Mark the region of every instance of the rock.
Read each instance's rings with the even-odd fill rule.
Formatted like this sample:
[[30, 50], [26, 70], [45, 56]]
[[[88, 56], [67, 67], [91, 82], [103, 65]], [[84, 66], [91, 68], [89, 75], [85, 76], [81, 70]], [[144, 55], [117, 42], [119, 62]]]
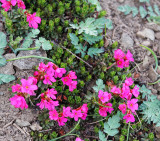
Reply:
[[[38, 65], [40, 62], [44, 61], [43, 59], [33, 58], [28, 58], [26, 59], [22, 59], [14, 61], [13, 65], [19, 69], [22, 70], [32, 69], [33, 67]], [[33, 50], [29, 51], [21, 51], [18, 55], [17, 57], [28, 56], [33, 55], [47, 57], [47, 55], [45, 51], [36, 50]]]
[[0, 92], [0, 96], [3, 96], [4, 94], [4, 92]]
[[126, 0], [118, 0], [119, 3], [122, 3]]
[[42, 130], [42, 127], [36, 122], [34, 123], [29, 127], [34, 131], [38, 131]]
[[159, 138], [160, 138], [160, 127], [155, 127], [157, 126], [154, 127], [156, 131], [156, 137]]
[[[5, 74], [6, 74], [10, 75], [15, 74], [15, 70], [13, 68], [13, 61], [9, 62], [5, 65], [6, 66], [0, 67], [0, 73]], [[16, 57], [14, 53], [10, 53], [3, 56], [7, 59], [15, 58]]]
[[154, 88], [158, 91], [160, 91], [160, 78], [158, 83], [154, 85]]
[[147, 40], [145, 41], [143, 41], [142, 44], [143, 45], [148, 47], [151, 46], [151, 42]]
[[157, 72], [160, 76], [160, 66], [158, 66]]
[[148, 38], [152, 40], [153, 42], [155, 39], [155, 34], [153, 30], [146, 28], [144, 30], [140, 31], [137, 32], [137, 36], [143, 38]]
[[32, 125], [27, 121], [25, 121], [17, 119], [16, 122], [16, 124], [20, 126], [21, 127], [26, 127]]
[[146, 55], [143, 61], [143, 67], [144, 69], [148, 68], [149, 64], [149, 57]]
[[159, 39], [160, 39], [160, 32], [157, 32], [155, 35], [156, 38]]
[[145, 26], [148, 28], [153, 30], [157, 32], [158, 31], [160, 31], [160, 26], [159, 25], [152, 22], [153, 23], [147, 23]]
[[157, 80], [158, 76], [157, 72], [152, 68], [154, 67], [151, 66], [148, 73], [148, 76], [152, 82], [158, 81]]
[[121, 45], [126, 49], [132, 48], [134, 43], [133, 39], [126, 33], [123, 33], [121, 39]]

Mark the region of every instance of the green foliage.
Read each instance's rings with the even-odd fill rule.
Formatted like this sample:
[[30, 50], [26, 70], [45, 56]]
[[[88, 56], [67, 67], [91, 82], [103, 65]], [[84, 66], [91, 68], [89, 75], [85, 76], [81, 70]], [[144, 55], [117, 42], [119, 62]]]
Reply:
[[111, 30], [112, 28], [113, 30], [113, 24], [112, 20], [108, 19], [106, 19], [106, 27]]
[[100, 141], [106, 141], [106, 139], [105, 134], [101, 131], [99, 129], [99, 137]]
[[91, 45], [101, 40], [102, 39], [104, 38], [101, 36], [96, 36], [85, 34], [82, 35], [84, 36], [83, 39]]
[[7, 44], [6, 35], [2, 32], [0, 32], [0, 67], [4, 66], [6, 63], [6, 59], [2, 56], [4, 52], [4, 48], [5, 48]]
[[139, 91], [144, 95], [142, 95], [143, 99], [145, 96], [147, 99], [147, 101], [142, 101], [144, 102], [140, 105], [139, 109], [141, 112], [143, 116], [143, 120], [144, 118], [146, 122], [150, 124], [152, 121], [155, 125], [156, 123], [156, 126], [160, 126], [160, 110], [159, 112], [160, 106], [160, 102], [157, 98], [157, 96], [153, 95], [151, 95], [151, 91], [148, 89], [143, 85], [140, 89]]
[[102, 9], [102, 8], [98, 0], [88, 0], [88, 2], [94, 5], [96, 5], [97, 11], [101, 11]]
[[102, 33], [102, 30], [100, 29], [104, 28], [107, 21], [104, 17], [102, 18], [97, 19], [93, 18], [87, 18], [84, 23], [83, 21], [78, 24], [80, 25], [76, 24], [70, 24], [70, 25], [73, 29], [77, 29], [78, 30], [78, 34], [84, 33], [87, 34], [91, 35], [96, 36], [100, 33]]
[[113, 116], [108, 119], [108, 122], [105, 122], [104, 125], [104, 132], [108, 134], [110, 136], [116, 136], [114, 135], [118, 134], [119, 131], [118, 130], [119, 126], [120, 128], [120, 123], [119, 123], [121, 118], [120, 118], [119, 114], [117, 114]]
[[105, 86], [102, 79], [98, 79], [96, 82], [96, 86], [93, 87], [94, 91], [97, 92], [100, 90], [104, 90]]
[[89, 48], [88, 53], [89, 56], [93, 57], [93, 55], [97, 55], [97, 54], [105, 52], [101, 49], [95, 48]]
[[4, 83], [8, 83], [14, 80], [15, 80], [15, 76], [12, 75], [0, 74], [0, 85]]
[[150, 0], [139, 0], [139, 2], [148, 2], [149, 4]]

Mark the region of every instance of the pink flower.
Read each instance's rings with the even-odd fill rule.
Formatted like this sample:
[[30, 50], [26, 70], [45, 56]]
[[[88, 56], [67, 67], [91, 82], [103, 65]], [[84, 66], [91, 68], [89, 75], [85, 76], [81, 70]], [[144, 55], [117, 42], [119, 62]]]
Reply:
[[78, 137], [77, 137], [75, 141], [85, 141], [83, 140]]
[[108, 107], [107, 111], [111, 114], [114, 109], [112, 108], [112, 104], [111, 103], [107, 103], [106, 106], [108, 106], [107, 109]]
[[11, 0], [11, 4], [14, 6], [15, 6], [17, 2], [16, 1], [18, 0]]
[[42, 72], [45, 72], [47, 68], [47, 67], [42, 61], [39, 65], [38, 70]]
[[132, 96], [132, 94], [130, 90], [129, 86], [128, 86], [124, 83], [123, 82], [122, 93], [121, 92], [120, 97], [124, 99], [125, 98], [128, 100], [130, 100]]
[[121, 110], [124, 115], [126, 112], [126, 104], [120, 104], [118, 108], [119, 108], [120, 112]]
[[103, 103], [108, 102], [111, 98], [111, 94], [107, 92], [103, 92], [101, 89], [98, 93], [98, 96], [102, 103], [105, 104]]
[[130, 113], [126, 113], [128, 114], [124, 116], [123, 119], [126, 119], [126, 123], [131, 122], [135, 122], [135, 119], [133, 115], [129, 112]]
[[121, 49], [118, 49], [114, 51], [114, 56], [115, 60], [119, 60], [123, 58], [124, 58], [125, 54], [124, 53]]
[[63, 85], [68, 85], [68, 87], [71, 83], [72, 81], [67, 75], [66, 77], [62, 77], [61, 79], [63, 83]]
[[52, 76], [47, 74], [44, 76], [45, 78], [43, 81], [44, 84], [47, 84], [52, 85], [51, 81], [52, 82], [56, 82], [56, 79]]
[[129, 67], [129, 63], [130, 65], [129, 60], [125, 60], [124, 63], [124, 67]]
[[136, 97], [140, 96], [139, 95], [139, 87], [136, 86], [131, 90], [133, 95]]
[[87, 104], [83, 104], [81, 108], [82, 112], [87, 113], [88, 111], [88, 109]]
[[112, 93], [115, 94], [120, 94], [121, 93], [121, 89], [116, 87], [115, 85], [111, 90]]
[[37, 85], [33, 85], [33, 79], [31, 78], [27, 79], [29, 80], [21, 79], [22, 87], [21, 89], [23, 93], [26, 93], [31, 95], [35, 95], [34, 90], [37, 90], [38, 89]]
[[122, 68], [124, 67], [124, 59], [119, 59], [117, 62], [117, 67]]
[[23, 87], [19, 84], [15, 84], [17, 85], [13, 85], [12, 88], [12, 92], [21, 92], [21, 87]]
[[77, 119], [82, 117], [82, 115], [81, 110], [72, 110], [72, 116], [76, 122], [77, 121], [79, 120]]
[[11, 2], [6, 0], [0, 0], [0, 1], [2, 4], [2, 8], [6, 9], [5, 10], [5, 11], [9, 11], [11, 8]]
[[50, 101], [49, 99], [47, 104], [46, 107], [48, 110], [52, 110], [55, 109], [56, 106], [59, 106], [59, 101], [54, 101], [50, 99]]
[[53, 100], [57, 98], [56, 97], [55, 94], [56, 96], [57, 92], [53, 87], [52, 89], [48, 89], [46, 92], [46, 94], [48, 98], [52, 98]]
[[65, 68], [57, 68], [55, 71], [55, 78], [59, 77], [60, 79], [63, 75], [63, 74], [67, 73], [66, 72]]
[[107, 115], [107, 113], [108, 111], [111, 115], [111, 112], [115, 109], [112, 108], [112, 104], [111, 103], [107, 103], [107, 104], [103, 106], [109, 106], [107, 107], [100, 107], [99, 112], [100, 115], [104, 117], [108, 116]]
[[77, 77], [75, 73], [76, 72], [70, 71], [68, 75], [67, 76], [71, 79], [77, 79]]
[[26, 7], [23, 1], [21, 0], [17, 0], [18, 6], [18, 8], [25, 9], [26, 9]]
[[72, 81], [69, 86], [69, 91], [71, 91], [71, 92], [75, 89], [77, 88], [77, 81]]
[[132, 62], [134, 62], [133, 56], [129, 50], [128, 49], [127, 55], [126, 53], [125, 59], [128, 60]]
[[62, 116], [63, 117], [59, 117], [57, 121], [58, 121], [59, 126], [64, 126], [68, 119]]
[[31, 77], [27, 78], [32, 80], [32, 84], [35, 85], [37, 85], [37, 79], [34, 77]]
[[131, 86], [133, 83], [133, 81], [131, 77], [130, 78], [126, 78], [125, 83], [127, 86]]
[[38, 24], [42, 23], [41, 22], [41, 18], [40, 17], [36, 17], [36, 13], [32, 13], [34, 14], [27, 14], [27, 22], [29, 22], [29, 25], [32, 29], [32, 27], [36, 29], [38, 28]]
[[138, 99], [132, 99], [129, 101], [128, 99], [127, 104], [127, 106], [134, 114], [135, 110], [138, 110], [138, 104], [137, 103]]
[[64, 117], [71, 117], [72, 119], [71, 108], [72, 107], [66, 107], [68, 108], [63, 107], [63, 113]]
[[49, 118], [52, 120], [58, 120], [58, 115], [59, 115], [57, 111], [55, 109], [51, 111], [49, 111]]
[[25, 109], [23, 108], [27, 109], [28, 107], [27, 103], [26, 102], [24, 97], [17, 95], [13, 96], [15, 97], [10, 98], [11, 104], [16, 108], [18, 108]]

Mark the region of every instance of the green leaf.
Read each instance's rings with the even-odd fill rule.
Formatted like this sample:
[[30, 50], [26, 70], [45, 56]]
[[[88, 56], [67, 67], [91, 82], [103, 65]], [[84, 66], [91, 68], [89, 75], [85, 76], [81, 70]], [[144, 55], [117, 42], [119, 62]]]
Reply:
[[100, 141], [106, 141], [106, 139], [105, 134], [101, 131], [99, 129], [99, 137]]
[[151, 96], [151, 90], [147, 89], [145, 85], [141, 85], [143, 86], [141, 87], [137, 85], [139, 88], [139, 92], [142, 93], [142, 98], [143, 98], [147, 97], [147, 99], [150, 94]]
[[[42, 44], [42, 48], [43, 48], [43, 50], [51, 50], [52, 49], [52, 45], [50, 44], [50, 41], [48, 41], [45, 38], [41, 37], [39, 38], [39, 42], [37, 41], [37, 45], [40, 45], [40, 43]], [[39, 42], [41, 42], [39, 43]]]
[[156, 15], [153, 10], [152, 6], [149, 6], [148, 9], [148, 14], [151, 16], [155, 17]]
[[70, 39], [71, 39], [71, 43], [76, 46], [77, 46], [79, 41], [78, 37], [74, 34], [73, 33], [69, 33]]
[[147, 16], [147, 11], [141, 6], [140, 5], [139, 9], [141, 17], [144, 18]]
[[102, 38], [103, 40], [103, 36], [96, 36], [85, 34], [83, 34], [84, 37], [82, 38], [86, 41], [91, 45], [101, 40]]
[[160, 16], [160, 13], [159, 8], [155, 3], [154, 8], [154, 12], [155, 10], [156, 14]]
[[96, 82], [96, 86], [93, 87], [94, 91], [97, 92], [100, 90], [104, 90], [105, 86], [102, 79], [98, 79]]
[[112, 20], [108, 19], [107, 20], [106, 27], [111, 30], [112, 28], [113, 30], [113, 25]]
[[0, 67], [4, 66], [4, 64], [5, 66], [7, 62], [6, 59], [1, 56], [0, 59]]
[[12, 75], [0, 74], [0, 85], [4, 83], [8, 83], [14, 80], [15, 80], [15, 76]]
[[7, 44], [6, 35], [2, 32], [0, 32], [0, 49], [5, 48]]
[[75, 52], [77, 54], [81, 53], [82, 58], [86, 55], [85, 51], [87, 50], [87, 46], [83, 47], [82, 44], [80, 44], [74, 47], [77, 49]]
[[124, 14], [126, 15], [130, 14], [132, 10], [132, 7], [128, 6], [130, 5], [125, 5], [126, 12], [125, 10]]
[[32, 39], [28, 37], [27, 39], [26, 37], [22, 45], [22, 48], [28, 48], [33, 44], [33, 40]]
[[88, 2], [94, 5], [96, 5], [97, 11], [101, 11], [102, 9], [102, 8], [98, 0], [88, 0]]
[[40, 30], [38, 29], [32, 29], [32, 38], [36, 38], [40, 32]]
[[105, 52], [101, 49], [95, 48], [89, 48], [88, 53], [87, 54], [92, 57], [94, 56], [92, 55], [96, 55], [100, 53]]
[[137, 14], [138, 16], [138, 9], [136, 7], [132, 7], [132, 15], [134, 18]]
[[150, 0], [139, 0], [139, 2], [148, 2], [149, 4]]
[[119, 10], [121, 12], [126, 12], [126, 7], [124, 6], [120, 6], [116, 9]]

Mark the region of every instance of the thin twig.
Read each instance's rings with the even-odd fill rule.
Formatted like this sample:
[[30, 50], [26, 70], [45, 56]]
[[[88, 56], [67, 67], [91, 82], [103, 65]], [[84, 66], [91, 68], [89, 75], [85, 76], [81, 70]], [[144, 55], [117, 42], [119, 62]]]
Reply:
[[54, 129], [49, 129], [40, 131], [38, 132], [47, 132], [52, 130]]
[[3, 128], [5, 128], [12, 124], [15, 120], [14, 118], [13, 120], [4, 126]]
[[101, 121], [106, 120], [106, 118], [103, 119], [95, 122], [90, 123], [86, 123], [90, 125], [93, 124], [99, 123]]
[[29, 100], [32, 106], [35, 106], [31, 100], [29, 96]]
[[23, 132], [25, 131], [21, 129], [18, 125], [14, 123], [13, 125], [25, 135], [27, 133]]
[[[92, 66], [81, 58], [76, 55], [73, 53], [68, 49], [63, 46], [59, 46], [60, 47], [66, 50], [73, 55], [78, 59], [82, 61], [91, 68], [93, 68], [93, 66]], [[52, 41], [54, 44], [58, 46], [58, 45], [58, 44], [53, 41]]]

